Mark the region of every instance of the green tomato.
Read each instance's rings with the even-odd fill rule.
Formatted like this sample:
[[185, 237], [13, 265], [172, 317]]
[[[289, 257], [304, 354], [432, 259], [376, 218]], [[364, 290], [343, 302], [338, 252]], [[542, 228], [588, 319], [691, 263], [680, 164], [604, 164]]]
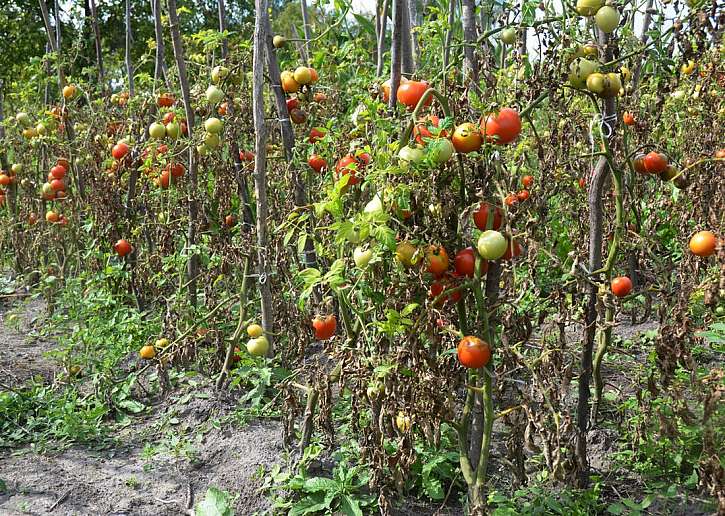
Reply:
[[434, 140], [430, 143], [431, 149], [431, 159], [437, 164], [443, 164], [449, 160], [454, 152], [454, 147], [451, 141], [446, 138], [441, 138]]
[[153, 122], [149, 127], [149, 137], [156, 139], [163, 139], [166, 135], [166, 127], [162, 124], [157, 122]]
[[502, 31], [500, 38], [502, 42], [508, 45], [511, 45], [515, 43], [517, 38], [516, 30], [512, 27], [508, 27]]
[[493, 230], [487, 230], [480, 235], [477, 244], [478, 251], [482, 258], [489, 260], [496, 260], [502, 257], [505, 253], [507, 249], [508, 243], [505, 237], [500, 232]]
[[364, 269], [368, 264], [373, 257], [373, 253], [372, 249], [364, 249], [361, 247], [356, 247], [353, 253], [353, 258], [355, 263], [358, 268]]
[[224, 92], [214, 85], [210, 85], [206, 90], [205, 94], [207, 101], [213, 104], [216, 104], [220, 102], [224, 99]]
[[578, 89], [582, 89], [586, 88], [586, 84], [587, 78], [598, 70], [599, 64], [594, 61], [582, 57], [574, 60], [570, 65], [569, 81], [572, 86]]
[[620, 17], [619, 11], [613, 7], [609, 6], [603, 6], [595, 13], [595, 23], [604, 33], [612, 33], [617, 27], [619, 25]]
[[412, 147], [408, 146], [403, 146], [398, 153], [398, 157], [403, 161], [411, 163], [419, 163], [423, 160], [424, 156], [423, 150], [416, 146]]
[[221, 133], [223, 129], [223, 125], [222, 121], [217, 118], [213, 117], [205, 120], [204, 126], [207, 132], [216, 134]]
[[269, 350], [269, 342], [266, 336], [263, 335], [256, 338], [251, 339], [248, 341], [246, 346], [249, 353], [254, 356], [266, 356]]
[[598, 11], [604, 4], [604, 0], [578, 0], [576, 5], [576, 9], [578, 13], [582, 16], [594, 16]]

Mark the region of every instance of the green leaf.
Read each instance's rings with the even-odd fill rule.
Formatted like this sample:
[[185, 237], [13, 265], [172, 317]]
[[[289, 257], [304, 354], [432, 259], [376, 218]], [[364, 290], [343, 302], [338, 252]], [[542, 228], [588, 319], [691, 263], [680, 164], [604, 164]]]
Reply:
[[360, 508], [358, 501], [348, 495], [343, 495], [341, 502], [341, 511], [347, 516], [364, 516]]
[[327, 506], [325, 501], [321, 494], [316, 494], [304, 498], [295, 504], [293, 508], [289, 510], [288, 516], [299, 516], [317, 513], [327, 508]]
[[331, 479], [322, 477], [314, 477], [305, 481], [304, 485], [303, 487], [305, 491], [313, 493], [323, 491], [337, 491], [339, 488], [339, 484], [335, 481]]
[[207, 491], [204, 500], [197, 505], [195, 511], [197, 516], [234, 516], [234, 512], [231, 506], [231, 496], [226, 492], [218, 489], [214, 487], [210, 487]]

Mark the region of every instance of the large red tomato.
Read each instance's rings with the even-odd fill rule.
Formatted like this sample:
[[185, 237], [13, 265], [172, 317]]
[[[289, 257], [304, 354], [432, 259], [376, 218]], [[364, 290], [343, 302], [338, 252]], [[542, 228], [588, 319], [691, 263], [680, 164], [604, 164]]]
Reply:
[[480, 368], [488, 364], [491, 358], [491, 350], [490, 345], [478, 337], [472, 336], [464, 336], [458, 344], [457, 352], [460, 363], [467, 368]]
[[611, 283], [611, 290], [613, 294], [617, 297], [625, 297], [631, 292], [632, 288], [632, 283], [630, 279], [625, 276], [621, 276], [613, 279]]
[[314, 154], [309, 157], [308, 161], [308, 165], [314, 170], [319, 173], [320, 172], [327, 167], [327, 163], [325, 159], [317, 154]]
[[[474, 222], [479, 230], [484, 231], [488, 229], [498, 230], [502, 224], [503, 211], [500, 208], [491, 206], [490, 204], [484, 202], [480, 204], [477, 210], [473, 214]], [[488, 219], [490, 213], [493, 212], [493, 217], [492, 224], [490, 228], [487, 227]]]
[[[476, 256], [473, 247], [467, 247], [457, 253], [454, 259], [454, 263], [455, 273], [460, 276], [474, 277], [475, 273], [475, 262]], [[488, 269], [488, 262], [485, 260], [481, 260], [480, 271], [482, 276], [486, 274]]]
[[511, 108], [502, 108], [497, 115], [495, 114], [489, 115], [485, 123], [481, 128], [485, 133], [489, 140], [497, 144], [506, 144], [512, 142], [517, 138], [521, 131], [521, 120], [517, 111]]
[[354, 185], [359, 183], [362, 179], [356, 175], [363, 168], [371, 162], [371, 157], [368, 153], [359, 151], [354, 154], [350, 154], [340, 159], [337, 163], [335, 169], [337, 179], [345, 175], [351, 174], [347, 185]]
[[[414, 108], [420, 100], [425, 92], [429, 89], [429, 85], [424, 81], [408, 81], [404, 83], [401, 82], [396, 95], [398, 101], [410, 108]], [[427, 106], [431, 104], [432, 100], [432, 96], [428, 96], [424, 105]]]
[[658, 174], [665, 171], [669, 163], [665, 155], [653, 151], [644, 156], [643, 162], [645, 170], [650, 173]]
[[120, 239], [115, 243], [113, 247], [117, 254], [121, 257], [125, 257], [133, 251], [133, 247], [128, 241], [124, 239]]
[[318, 315], [313, 319], [312, 324], [314, 331], [316, 340], [328, 340], [336, 333], [336, 319], [335, 315], [328, 315], [324, 317]]

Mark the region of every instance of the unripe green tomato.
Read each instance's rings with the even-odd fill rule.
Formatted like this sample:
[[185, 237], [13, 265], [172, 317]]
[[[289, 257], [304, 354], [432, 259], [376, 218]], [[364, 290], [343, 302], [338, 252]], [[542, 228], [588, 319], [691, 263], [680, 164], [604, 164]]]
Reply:
[[512, 27], [508, 27], [502, 31], [500, 38], [502, 42], [508, 45], [511, 45], [515, 43], [517, 38], [516, 30]]

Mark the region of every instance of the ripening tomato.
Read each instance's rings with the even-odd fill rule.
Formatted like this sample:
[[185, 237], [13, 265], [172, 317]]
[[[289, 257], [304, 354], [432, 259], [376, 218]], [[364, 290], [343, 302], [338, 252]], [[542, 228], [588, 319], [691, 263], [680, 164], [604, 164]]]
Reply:
[[308, 165], [314, 170], [318, 173], [327, 168], [327, 164], [326, 160], [317, 154], [314, 154], [309, 157], [308, 161]]
[[464, 367], [477, 369], [483, 367], [489, 363], [491, 358], [491, 350], [490, 345], [481, 339], [475, 336], [465, 336], [460, 341], [457, 348], [457, 353], [459, 361]]
[[241, 161], [254, 161], [255, 155], [250, 151], [246, 151], [240, 150], [239, 155]]
[[457, 152], [462, 153], [468, 153], [478, 151], [481, 147], [483, 140], [479, 129], [475, 124], [468, 122], [456, 126], [452, 138], [452, 142]]
[[580, 178], [578, 181], [578, 185], [580, 189], [584, 189], [586, 185], [586, 181], [585, 178]]
[[717, 240], [714, 234], [710, 231], [700, 231], [691, 237], [689, 243], [689, 247], [692, 253], [701, 257], [707, 257], [713, 255], [716, 248]]
[[449, 264], [449, 259], [446, 251], [443, 246], [430, 245], [426, 253], [426, 257], [427, 271], [435, 275], [439, 275], [447, 271]]
[[533, 176], [529, 175], [525, 175], [527, 176], [523, 176], [521, 182], [524, 187], [530, 189], [532, 185], [533, 187], [534, 180]]
[[632, 288], [632, 282], [628, 277], [624, 276], [620, 276], [613, 279], [611, 283], [611, 290], [613, 294], [617, 297], [621, 298], [627, 296], [631, 292]]
[[[434, 281], [431, 285], [429, 292], [429, 296], [433, 301], [446, 290], [453, 288], [447, 281]], [[444, 303], [457, 303], [461, 299], [462, 295], [461, 290], [456, 290], [445, 296], [441, 300], [434, 305], [439, 306]]]
[[517, 138], [521, 131], [521, 120], [517, 111], [511, 108], [503, 108], [496, 114], [489, 115], [484, 124], [481, 125], [481, 130], [485, 132], [488, 140], [492, 141], [496, 144], [507, 144], [512, 142]]
[[57, 158], [56, 162], [56, 166], [60, 166], [66, 169], [66, 171], [70, 168], [69, 161], [65, 158], [60, 157], [62, 158]]
[[528, 190], [520, 190], [516, 195], [518, 200], [523, 202], [529, 199], [530, 194]]
[[320, 316], [317, 316], [313, 319], [312, 324], [314, 330], [315, 338], [318, 340], [328, 340], [336, 333], [336, 316], [331, 314], [324, 317]]
[[173, 112], [168, 112], [163, 115], [162, 120], [163, 125], [167, 125], [174, 121], [177, 115]]
[[653, 151], [644, 156], [644, 166], [647, 172], [650, 173], [658, 174], [666, 170], [668, 164], [668, 160], [665, 155]]
[[[490, 204], [484, 202], [479, 205], [477, 210], [473, 214], [474, 223], [479, 230], [483, 231], [489, 229], [498, 230], [502, 224], [503, 213], [500, 208], [491, 206]], [[487, 227], [488, 218], [491, 213], [493, 214], [491, 228]]]
[[119, 239], [113, 246], [113, 248], [120, 257], [125, 257], [133, 251], [133, 247], [131, 245], [128, 241], [124, 239]]
[[52, 211], [48, 211], [46, 214], [46, 221], [49, 222], [54, 223], [58, 222], [59, 218], [59, 216], [56, 212]]
[[512, 193], [510, 193], [505, 197], [504, 202], [509, 207], [513, 206], [518, 202], [518, 198], [516, 194]]
[[172, 94], [168, 93], [163, 93], [158, 97], [157, 102], [158, 106], [163, 107], [170, 107], [174, 104], [175, 100], [174, 96]]
[[309, 143], [313, 144], [325, 137], [326, 132], [325, 128], [315, 127], [310, 130], [308, 139]]
[[632, 126], [635, 125], [635, 120], [633, 115], [629, 112], [624, 112], [623, 117], [623, 123], [628, 126]]
[[[476, 256], [473, 247], [467, 247], [457, 253], [454, 259], [454, 263], [455, 273], [460, 276], [474, 277], [475, 273], [475, 264]], [[480, 276], [484, 276], [487, 272], [488, 268], [488, 261], [481, 259], [480, 270]]]
[[725, 148], [721, 149], [720, 149], [715, 152], [714, 157], [717, 159], [725, 159]]
[[644, 162], [644, 155], [641, 154], [637, 156], [632, 160], [632, 166], [636, 173], [645, 174], [647, 173]]
[[230, 214], [225, 217], [224, 221], [226, 226], [229, 227], [233, 227], [236, 223], [236, 217]]
[[127, 154], [129, 150], [129, 146], [124, 142], [120, 142], [115, 145], [112, 149], [112, 155], [116, 160], [120, 160]]
[[[439, 117], [435, 115], [430, 115], [418, 121], [413, 130], [413, 135], [416, 141], [420, 145], [424, 145], [424, 138], [433, 138], [434, 136], [428, 128], [431, 126], [435, 128], [439, 128], [440, 121]], [[446, 137], [448, 132], [444, 130], [438, 133], [435, 137]]]
[[[429, 89], [429, 85], [424, 81], [407, 81], [406, 83], [401, 83], [397, 91], [396, 97], [399, 102], [410, 108], [415, 108], [423, 96], [425, 92]], [[424, 104], [425, 106], [429, 106], [432, 101], [432, 96], [429, 95]]]

